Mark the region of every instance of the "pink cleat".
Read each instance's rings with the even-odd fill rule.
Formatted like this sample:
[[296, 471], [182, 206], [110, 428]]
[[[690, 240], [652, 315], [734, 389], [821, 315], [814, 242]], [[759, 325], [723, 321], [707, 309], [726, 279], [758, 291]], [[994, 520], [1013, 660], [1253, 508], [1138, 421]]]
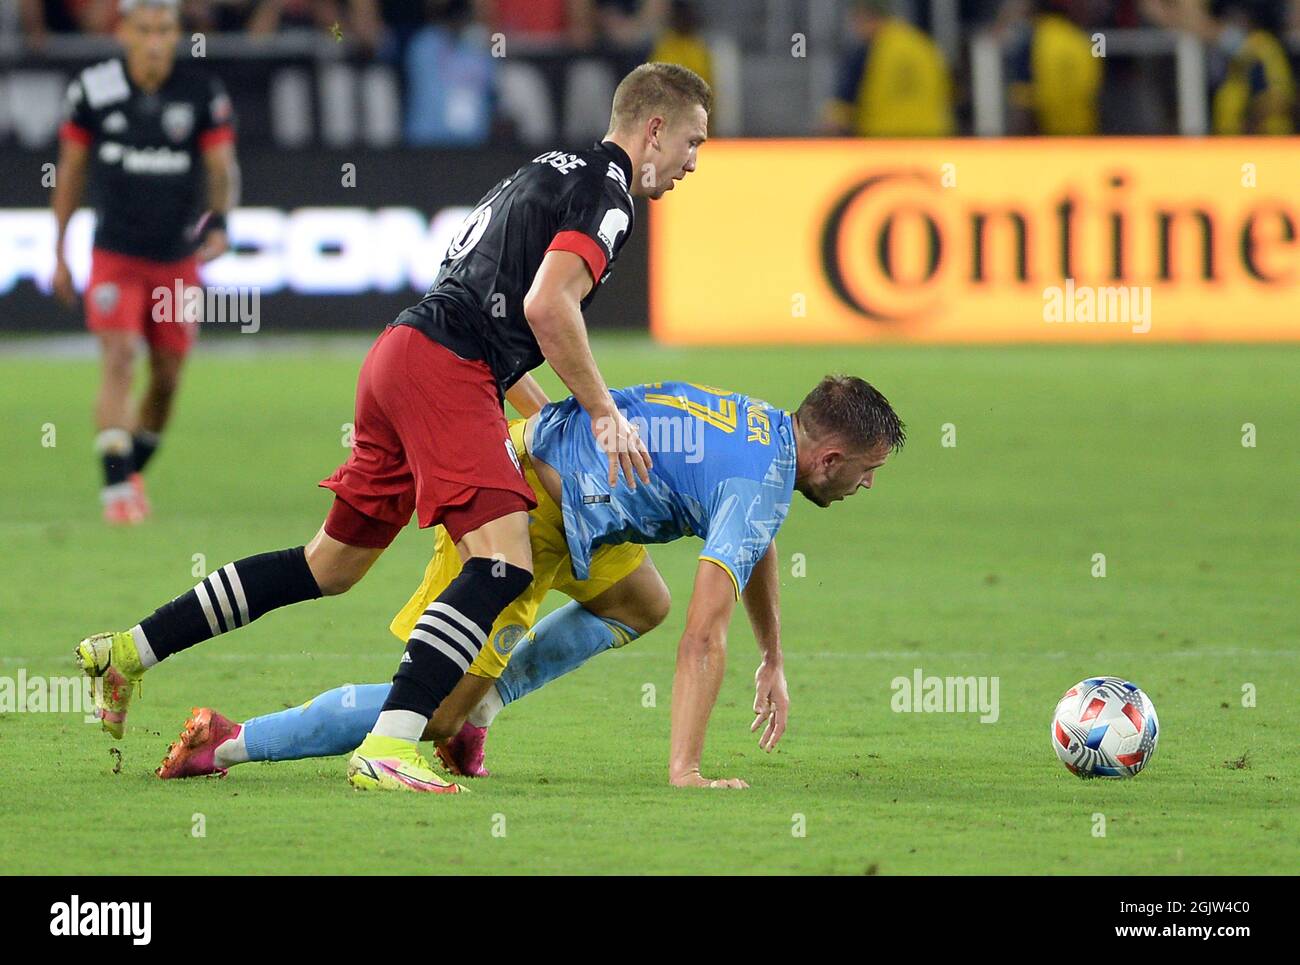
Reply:
[[241, 730], [241, 725], [231, 721], [210, 708], [194, 708], [178, 740], [172, 743], [162, 764], [155, 772], [160, 779], [174, 779], [215, 774], [224, 777], [228, 770], [217, 767], [214, 762], [214, 755], [217, 748], [228, 740], [237, 737]]
[[152, 510], [142, 475], [137, 471], [127, 477], [139, 511], [142, 518], [146, 518], [150, 515]]
[[119, 526], [128, 526], [142, 523], [146, 517], [146, 512], [135, 495], [131, 494], [105, 500], [103, 507], [103, 520], [110, 525]]
[[484, 767], [485, 743], [488, 728], [473, 725], [467, 721], [457, 736], [436, 746], [437, 754], [447, 769], [455, 775], [469, 777], [488, 777], [491, 773]]

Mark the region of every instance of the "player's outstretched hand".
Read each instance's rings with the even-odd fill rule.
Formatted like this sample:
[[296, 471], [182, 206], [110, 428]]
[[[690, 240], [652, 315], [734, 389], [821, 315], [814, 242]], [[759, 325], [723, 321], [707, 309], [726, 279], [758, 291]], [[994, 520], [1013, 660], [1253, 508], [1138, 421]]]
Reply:
[[680, 787], [715, 789], [725, 788], [730, 789], [747, 789], [749, 786], [747, 782], [739, 778], [721, 779], [709, 779], [701, 775], [697, 769], [684, 775], [671, 777], [670, 782], [673, 786]]
[[63, 258], [59, 258], [57, 262], [52, 280], [52, 291], [60, 302], [69, 307], [76, 307], [76, 293], [70, 270], [67, 263]]
[[766, 724], [759, 742], [760, 748], [768, 752], [774, 749], [786, 730], [789, 708], [789, 698], [785, 676], [781, 664], [771, 664], [765, 660], [756, 671], [755, 678], [756, 693], [753, 710], [756, 716], [751, 726], [751, 733], [757, 732], [761, 725]]
[[636, 428], [616, 409], [612, 414], [597, 417], [592, 422], [592, 429], [599, 446], [607, 455], [609, 462], [608, 482], [611, 489], [617, 486], [620, 472], [631, 490], [635, 490], [637, 478], [648, 485], [650, 481], [649, 473], [652, 463], [649, 453]]

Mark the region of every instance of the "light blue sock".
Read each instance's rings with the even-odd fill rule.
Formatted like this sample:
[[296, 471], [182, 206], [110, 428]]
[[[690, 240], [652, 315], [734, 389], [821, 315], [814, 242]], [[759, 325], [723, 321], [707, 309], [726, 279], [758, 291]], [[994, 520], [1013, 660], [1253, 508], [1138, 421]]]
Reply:
[[542, 619], [517, 645], [505, 670], [495, 686], [503, 704], [513, 702], [553, 680], [575, 669], [604, 650], [625, 645], [640, 636], [637, 632], [615, 620], [598, 617], [574, 600]]
[[349, 753], [360, 745], [375, 723], [388, 695], [391, 683], [364, 685], [348, 685], [325, 692], [303, 705], [251, 719], [243, 724], [243, 734], [250, 761], [274, 761], [333, 756]]

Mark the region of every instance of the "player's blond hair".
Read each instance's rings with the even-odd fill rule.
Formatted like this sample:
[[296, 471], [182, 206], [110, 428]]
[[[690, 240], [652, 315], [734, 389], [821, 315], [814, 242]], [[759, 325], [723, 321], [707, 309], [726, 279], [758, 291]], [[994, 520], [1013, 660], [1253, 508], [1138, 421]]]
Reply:
[[625, 130], [652, 116], [659, 114], [671, 118], [697, 104], [703, 107], [706, 113], [712, 113], [713, 97], [710, 87], [699, 75], [684, 66], [660, 62], [653, 62], [639, 65], [620, 82], [614, 94], [609, 130]]

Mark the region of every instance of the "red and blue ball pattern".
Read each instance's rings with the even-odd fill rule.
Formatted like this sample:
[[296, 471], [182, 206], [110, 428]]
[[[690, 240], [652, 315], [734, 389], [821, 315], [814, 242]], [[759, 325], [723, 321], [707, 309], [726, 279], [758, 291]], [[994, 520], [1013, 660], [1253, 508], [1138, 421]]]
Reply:
[[1068, 690], [1057, 705], [1052, 724], [1052, 745], [1057, 755], [1071, 772], [1083, 778], [1096, 777], [1125, 778], [1134, 776], [1146, 766], [1154, 755], [1158, 741], [1159, 727], [1154, 705], [1136, 684], [1118, 677], [1096, 677], [1086, 679]]

